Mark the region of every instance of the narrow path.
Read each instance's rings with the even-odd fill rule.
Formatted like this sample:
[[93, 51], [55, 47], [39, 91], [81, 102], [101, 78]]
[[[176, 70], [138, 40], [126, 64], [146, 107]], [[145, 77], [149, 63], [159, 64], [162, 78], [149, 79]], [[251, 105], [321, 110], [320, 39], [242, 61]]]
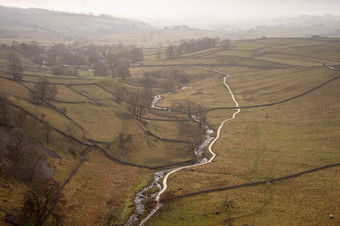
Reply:
[[201, 112], [207, 112], [217, 110], [236, 109], [244, 109], [249, 108], [247, 109], [254, 108], [267, 107], [276, 105], [288, 102], [294, 99], [296, 99], [306, 95], [326, 85], [331, 82], [336, 81], [334, 80], [340, 79], [340, 76], [337, 76], [315, 87], [298, 95], [293, 96], [289, 98], [279, 101], [271, 103], [255, 105], [246, 106], [228, 107], [223, 107], [207, 109], [199, 112], [194, 112], [194, 114], [197, 114]]
[[[159, 191], [155, 199], [157, 203], [156, 206], [146, 218], [141, 221], [140, 226], [144, 225], [149, 219], [151, 219], [154, 214], [161, 208], [163, 204], [160, 202], [160, 198], [162, 194], [166, 191], [167, 187], [168, 187], [167, 182], [170, 175], [183, 169], [185, 169], [203, 165], [207, 164], [213, 161], [216, 156], [217, 155], [213, 152], [212, 147], [216, 141], [220, 138], [221, 131], [225, 123], [235, 118], [238, 113], [240, 112], [240, 108], [237, 108], [239, 105], [234, 96], [231, 89], [227, 83], [226, 82], [226, 78], [230, 76], [229, 74], [223, 74], [226, 75], [223, 80], [223, 83], [227, 88], [235, 104], [236, 111], [232, 116], [232, 117], [227, 119], [222, 122], [221, 123], [217, 131], [217, 135], [215, 139], [210, 143], [209, 147], [209, 151], [212, 155], [212, 157], [207, 161], [201, 161], [195, 164], [191, 165], [184, 166], [174, 169], [166, 174], [166, 175], [163, 180], [163, 186], [162, 190]], [[211, 71], [205, 68], [201, 68], [201, 69], [215, 73], [221, 74], [221, 72], [215, 71]]]

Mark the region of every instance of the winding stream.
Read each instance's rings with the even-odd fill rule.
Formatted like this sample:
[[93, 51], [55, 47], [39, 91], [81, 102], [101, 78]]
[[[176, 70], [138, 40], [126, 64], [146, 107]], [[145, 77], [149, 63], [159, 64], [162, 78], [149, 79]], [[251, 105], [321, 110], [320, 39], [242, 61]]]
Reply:
[[[223, 121], [220, 125], [217, 132], [217, 136], [214, 138], [210, 135], [214, 132], [209, 127], [205, 125], [206, 135], [204, 141], [195, 152], [196, 156], [198, 156], [200, 160], [197, 163], [185, 166], [178, 167], [170, 169], [159, 171], [154, 174], [154, 179], [150, 185], [144, 188], [139, 192], [136, 195], [134, 200], [136, 207], [135, 213], [131, 215], [125, 226], [131, 226], [137, 221], [139, 216], [144, 212], [144, 205], [142, 201], [149, 198], [142, 194], [155, 186], [160, 190], [150, 196], [157, 202], [155, 207], [146, 218], [143, 219], [139, 225], [141, 226], [145, 224], [163, 205], [160, 201], [161, 195], [166, 191], [167, 187], [167, 181], [170, 175], [180, 170], [194, 167], [207, 164], [213, 161], [216, 156], [216, 154], [212, 151], [212, 147], [217, 140], [218, 140], [220, 136], [221, 130], [225, 123], [235, 118], [238, 113], [240, 112], [240, 108], [237, 108], [235, 113], [231, 117]], [[230, 76], [229, 74], [225, 74], [217, 71], [212, 71], [205, 68], [200, 68], [203, 70], [225, 75], [223, 79], [223, 83], [227, 88], [235, 104], [235, 107], [238, 107], [239, 105], [234, 96], [231, 89], [226, 82], [226, 78]], [[154, 97], [152, 104], [152, 108], [163, 110], [169, 110], [161, 107], [156, 107], [155, 105], [161, 98], [160, 94]], [[204, 148], [210, 144], [208, 149], [212, 156], [209, 160], [206, 158], [202, 158]], [[164, 177], [163, 186], [159, 184], [159, 180]], [[199, 122], [194, 114], [192, 120]], [[185, 86], [180, 89], [174, 92], [177, 92], [187, 87]], [[163, 175], [168, 172], [165, 176]]]

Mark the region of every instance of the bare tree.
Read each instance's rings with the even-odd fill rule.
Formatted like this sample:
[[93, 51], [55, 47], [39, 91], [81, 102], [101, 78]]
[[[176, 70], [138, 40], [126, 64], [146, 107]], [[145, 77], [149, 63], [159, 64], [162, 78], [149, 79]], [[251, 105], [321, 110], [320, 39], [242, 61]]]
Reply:
[[157, 60], [160, 60], [162, 53], [161, 49], [160, 48], [157, 52]]
[[136, 120], [141, 121], [143, 113], [145, 108], [149, 106], [151, 102], [153, 96], [152, 89], [148, 87], [144, 87], [142, 91], [139, 89], [135, 92], [130, 93], [129, 104], [130, 102], [131, 107], [131, 111], [134, 115], [135, 116]]
[[121, 87], [118, 87], [114, 92], [113, 94], [115, 97], [117, 103], [119, 104], [122, 99], [123, 99], [127, 92], [125, 88]]
[[120, 77], [124, 80], [126, 78], [131, 77], [131, 74], [129, 68], [126, 66], [120, 66], [115, 70], [115, 74]]
[[25, 162], [25, 157], [23, 149], [25, 145], [25, 137], [22, 131], [18, 129], [17, 128], [14, 132], [13, 139], [14, 148], [11, 153], [12, 157], [13, 155], [14, 160], [21, 163]]
[[173, 59], [175, 55], [175, 50], [174, 46], [171, 45], [170, 44], [166, 50], [166, 54], [168, 58], [169, 59]]
[[32, 183], [36, 176], [37, 171], [39, 164], [40, 163], [45, 159], [45, 155], [44, 155], [40, 153], [36, 150], [34, 149], [32, 149], [27, 151], [25, 159], [26, 161], [26, 171], [28, 175], [29, 181], [31, 183]]
[[44, 125], [44, 129], [46, 133], [46, 140], [47, 144], [49, 144], [49, 140], [51, 132], [53, 131], [53, 127], [47, 122], [45, 122]]
[[67, 107], [64, 106], [60, 108], [60, 111], [64, 114], [68, 113], [67, 112]]
[[3, 160], [2, 153], [3, 155], [3, 151], [1, 147], [0, 148], [0, 176], [2, 176], [6, 169], [6, 166]]
[[228, 200], [228, 196], [227, 196], [224, 201], [223, 206], [223, 208], [227, 216], [226, 221], [225, 219], [225, 223], [229, 226], [233, 225], [232, 224], [232, 220], [233, 220], [231, 217], [231, 212], [232, 210], [235, 206], [234, 202], [232, 200]]
[[21, 110], [20, 109], [17, 115], [19, 126], [19, 128], [22, 128], [24, 122], [26, 121], [27, 117], [27, 113]]
[[73, 136], [75, 131], [73, 130], [75, 130], [75, 126], [73, 122], [68, 122], [64, 124], [66, 131], [67, 135], [69, 135], [69, 142], [70, 142]]
[[162, 83], [162, 87], [164, 88], [164, 91], [168, 92], [174, 90], [175, 88], [175, 81], [172, 79], [167, 79]]
[[21, 210], [21, 224], [27, 224], [32, 223], [38, 226], [44, 225], [47, 221], [50, 218], [58, 224], [62, 223], [64, 216], [62, 208], [65, 204], [65, 200], [63, 194], [59, 190], [59, 183], [51, 179], [41, 179], [34, 182], [29, 190], [25, 193], [24, 200], [24, 204]]
[[18, 131], [15, 131], [14, 137], [15, 149], [18, 151], [22, 151], [22, 147], [23, 148], [25, 144], [24, 143], [24, 136], [23, 132], [20, 131], [20, 130], [16, 130]]
[[46, 115], [43, 113], [41, 115], [41, 119], [43, 122]]
[[23, 74], [22, 76], [23, 67], [19, 56], [13, 51], [11, 51], [8, 56], [8, 71], [13, 77], [13, 79], [17, 81], [22, 80]]
[[45, 78], [40, 78], [38, 83], [35, 84], [32, 90], [32, 97], [35, 102], [42, 105], [43, 104], [47, 101], [52, 100], [54, 99], [57, 94], [58, 90], [56, 85], [51, 83]]
[[225, 49], [229, 49], [230, 47], [230, 40], [229, 39], [226, 39], [222, 40], [222, 47]]
[[193, 114], [191, 113], [195, 111], [194, 108], [195, 110], [195, 103], [187, 99], [185, 99], [185, 105], [186, 109], [185, 112], [189, 115]]
[[108, 77], [110, 74], [110, 70], [108, 66], [108, 65], [101, 63], [99, 63], [95, 65], [94, 70], [94, 75], [97, 76], [103, 76]]
[[10, 123], [10, 104], [8, 98], [5, 94], [1, 94], [0, 97], [0, 125], [8, 127]]
[[35, 102], [41, 105], [45, 103], [46, 101], [53, 100], [55, 97], [58, 91], [56, 85], [51, 83], [45, 78], [40, 78], [38, 83], [35, 84], [32, 90], [32, 97]]
[[142, 61], [144, 59], [143, 50], [140, 48], [135, 47], [131, 49], [130, 52], [129, 56], [131, 60], [138, 61]]

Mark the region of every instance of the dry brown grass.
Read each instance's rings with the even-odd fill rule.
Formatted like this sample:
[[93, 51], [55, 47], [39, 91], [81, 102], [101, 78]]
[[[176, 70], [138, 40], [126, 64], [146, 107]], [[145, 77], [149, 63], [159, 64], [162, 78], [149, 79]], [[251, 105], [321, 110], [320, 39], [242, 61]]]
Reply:
[[[189, 100], [196, 105], [201, 105], [203, 109], [207, 109], [215, 107], [221, 107], [230, 106], [233, 102], [228, 92], [223, 84], [223, 76], [210, 73], [208, 74], [202, 70], [201, 73], [205, 74], [205, 78], [201, 80], [196, 81], [188, 85], [187, 89], [184, 89], [177, 93], [167, 94], [163, 95], [163, 99], [160, 100], [158, 106], [165, 107], [169, 107], [173, 104], [180, 102], [185, 106], [187, 105], [185, 100]], [[195, 109], [197, 110], [197, 106]]]
[[21, 85], [16, 82], [1, 78], [0, 79], [0, 88], [1, 92], [3, 92], [18, 96], [28, 98], [30, 97], [30, 92], [25, 88]]
[[95, 149], [91, 151], [86, 160], [79, 170], [72, 179], [69, 184], [66, 185], [64, 192], [67, 200], [68, 200], [66, 209], [67, 215], [65, 223], [67, 225], [95, 225], [107, 223], [110, 209], [114, 210], [113, 214], [117, 217], [125, 199], [129, 192], [138, 181], [141, 176], [142, 171], [135, 167], [129, 167], [118, 164], [108, 159], [100, 152]]
[[[233, 202], [234, 206], [231, 210], [230, 215], [233, 225], [337, 225], [340, 223], [338, 216], [340, 206], [338, 198], [340, 178], [338, 172], [338, 167], [320, 171], [270, 185], [264, 185], [233, 190], [217, 192], [170, 201], [169, 209], [167, 204], [163, 205], [161, 217], [158, 213], [148, 224], [151, 225], [225, 225], [228, 217], [223, 208], [223, 203], [226, 198], [229, 202]], [[329, 219], [330, 214], [334, 215], [335, 219]]]
[[196, 136], [200, 134], [201, 129], [200, 129], [198, 124], [191, 121], [149, 121], [149, 122], [146, 126], [152, 133], [156, 134], [162, 138], [182, 140], [191, 140], [197, 138]]
[[55, 104], [58, 106], [65, 106], [67, 109], [67, 114], [85, 129], [87, 138], [102, 141], [111, 141], [117, 136], [121, 129], [122, 125], [121, 121], [115, 114], [114, 109], [104, 106], [96, 106], [92, 104]]
[[58, 92], [56, 96], [56, 100], [67, 101], [88, 101], [89, 99], [76, 93], [76, 92], [69, 88], [64, 85], [57, 85]]
[[[338, 152], [339, 143], [340, 107], [337, 102], [340, 97], [339, 85], [340, 81], [337, 80], [307, 95], [283, 104], [265, 108], [243, 109], [235, 119], [227, 123], [223, 129], [221, 137], [212, 148], [218, 155], [211, 164], [182, 171], [170, 177], [168, 189], [176, 195], [180, 195], [207, 189], [244, 183], [249, 181], [274, 178], [333, 163], [340, 162], [340, 156]], [[221, 210], [223, 197], [227, 194], [238, 206], [233, 215], [237, 217], [237, 224], [285, 225], [314, 223], [336, 225], [337, 221], [332, 221], [327, 218], [332, 208], [336, 212], [339, 205], [334, 199], [338, 195], [337, 182], [340, 178], [334, 175], [338, 168], [334, 168], [305, 176], [306, 180], [298, 178], [281, 182], [277, 185], [234, 190], [227, 192], [219, 192], [212, 194], [202, 195], [173, 202], [174, 207], [168, 211], [164, 207], [163, 220], [156, 217], [151, 225], [163, 224], [196, 225], [220, 225], [226, 217], [217, 216], [212, 212]], [[272, 71], [259, 71], [254, 75], [250, 69], [239, 69], [233, 68], [234, 72], [228, 80], [237, 100], [245, 105], [252, 105], [255, 101], [248, 101], [246, 96], [239, 95], [249, 89], [254, 91], [250, 95], [256, 99], [256, 103], [265, 103], [269, 100], [273, 101], [301, 93], [333, 77], [335, 73], [321, 68], [300, 69], [296, 70], [288, 69], [290, 74], [282, 77]], [[208, 113], [208, 120], [215, 128], [219, 121], [227, 112], [231, 115], [231, 110], [219, 110]], [[315, 185], [323, 185], [323, 192], [319, 193], [311, 188]], [[305, 211], [300, 209], [306, 205], [312, 206]], [[248, 197], [250, 192], [254, 197]], [[332, 192], [326, 194], [327, 189]], [[180, 212], [178, 208], [186, 210]]]
[[71, 86], [78, 91], [79, 91], [101, 103], [104, 104], [112, 106], [112, 105], [115, 106], [116, 104], [113, 100], [113, 99], [112, 95], [101, 88], [95, 85], [85, 85], [79, 86]]

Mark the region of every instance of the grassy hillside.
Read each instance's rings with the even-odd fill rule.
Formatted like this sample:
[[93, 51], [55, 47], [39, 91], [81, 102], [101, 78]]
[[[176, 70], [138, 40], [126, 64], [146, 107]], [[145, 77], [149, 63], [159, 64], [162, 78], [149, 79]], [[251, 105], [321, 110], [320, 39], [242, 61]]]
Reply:
[[0, 7], [0, 19], [1, 23], [0, 27], [1, 31], [0, 37], [3, 39], [9, 39], [56, 40], [62, 40], [69, 41], [83, 37], [91, 38], [118, 33], [132, 33], [150, 29], [148, 25], [142, 22], [102, 15], [100, 16], [95, 16], [83, 14], [76, 14], [57, 12], [41, 9], [22, 9], [16, 8]]
[[[339, 71], [332, 70], [326, 65], [340, 65], [337, 51], [339, 39], [295, 39], [271, 39], [232, 41], [229, 49], [219, 47], [181, 55], [174, 59], [167, 59], [164, 53], [158, 61], [156, 49], [145, 48], [145, 59], [130, 66], [131, 77], [126, 79], [88, 76], [57, 76], [21, 56], [25, 69], [23, 81], [15, 81], [4, 69], [0, 74], [0, 92], [5, 93], [12, 104], [11, 112], [14, 126], [18, 127], [18, 113], [24, 110], [28, 115], [22, 126], [23, 131], [60, 156], [60, 159], [47, 156], [46, 161], [54, 171], [53, 179], [63, 183], [85, 156], [85, 160], [63, 190], [67, 201], [65, 208], [65, 224], [86, 225], [107, 224], [111, 215], [118, 224], [123, 224], [134, 210], [133, 198], [135, 194], [150, 183], [156, 171], [195, 161], [194, 148], [202, 142], [203, 130], [188, 117], [192, 113], [204, 110], [207, 125], [216, 132], [221, 122], [233, 114], [235, 104], [223, 83], [223, 76], [229, 72], [228, 82], [242, 110], [234, 120], [227, 122], [223, 128], [220, 139], [212, 147], [217, 156], [211, 164], [180, 171], [170, 176], [165, 196], [172, 197], [218, 188], [258, 181], [269, 181], [261, 185], [214, 192], [170, 200], [163, 205], [161, 214], [157, 213], [148, 224], [153, 225], [222, 225], [231, 222], [237, 225], [292, 225], [297, 224], [339, 225], [339, 166], [272, 183], [268, 180], [339, 162], [339, 110]], [[22, 205], [23, 195], [28, 186], [20, 180], [1, 176], [0, 184], [9, 185], [12, 189], [0, 188], [0, 207], [17, 215]], [[131, 93], [141, 94], [145, 91], [163, 95], [157, 106], [172, 109], [167, 111], [145, 107], [140, 121], [136, 120], [131, 103]], [[43, 75], [57, 86], [58, 92], [55, 99], [44, 105], [37, 105], [32, 100], [31, 90]], [[163, 85], [170, 81], [174, 82], [173, 69], [185, 77], [182, 83], [173, 83], [171, 89]], [[7, 68], [6, 52], [0, 52], [0, 68]], [[45, 122], [54, 128], [47, 143]], [[122, 99], [118, 100], [116, 92], [124, 90]], [[298, 97], [282, 103], [278, 102], [295, 96]], [[184, 89], [174, 92], [169, 92], [185, 85]], [[329, 219], [329, 214], [335, 214], [335, 219]], [[226, 203], [231, 206], [226, 213]], [[318, 89], [314, 88], [330, 80]], [[86, 157], [89, 147], [93, 147]]]
[[[221, 137], [214, 146], [217, 156], [211, 164], [180, 171], [170, 177], [169, 189], [164, 196], [176, 196], [209, 189], [225, 187], [254, 181], [267, 180], [296, 173], [321, 166], [340, 162], [340, 157], [337, 151], [339, 147], [339, 105], [336, 101], [340, 98], [339, 87], [339, 78], [317, 90], [288, 102], [269, 107], [249, 108], [242, 109], [238, 116], [223, 128]], [[236, 225], [290, 225], [295, 224], [338, 225], [340, 220], [328, 218], [329, 214], [340, 211], [337, 200], [339, 179], [337, 167], [333, 168], [277, 183], [261, 185], [255, 187], [216, 192], [172, 200], [162, 208], [162, 214], [152, 218], [150, 225], [223, 225], [229, 222]], [[319, 63], [308, 66], [295, 55], [282, 55], [282, 58], [273, 57], [273, 54], [266, 54], [266, 49], [280, 48], [282, 44], [285, 54], [288, 49], [310, 61], [327, 58], [335, 64], [339, 64], [337, 56], [327, 53], [329, 43], [317, 40], [269, 39], [261, 41], [248, 41], [232, 43], [232, 50], [263, 51], [264, 55], [258, 59], [289, 64], [286, 68], [276, 69], [249, 67], [216, 67], [212, 69], [232, 75], [227, 79], [240, 106], [251, 106], [259, 104], [274, 103], [305, 92], [322, 83], [340, 75], [338, 71], [333, 71]], [[225, 101], [224, 106], [234, 106], [226, 90], [214, 88], [218, 98], [203, 97], [199, 101], [203, 106], [218, 105], [220, 98], [224, 97]], [[230, 110], [215, 110], [207, 113], [208, 123], [216, 130], [222, 120], [229, 118], [234, 111]], [[209, 82], [193, 84], [192, 89], [199, 90], [203, 84], [212, 84], [217, 74], [211, 73]], [[174, 95], [169, 95], [160, 102], [168, 106], [168, 99]], [[319, 49], [319, 54], [310, 54], [313, 49]], [[186, 92], [175, 94], [179, 100]], [[231, 205], [226, 213], [226, 203]], [[290, 47], [294, 45], [306, 47]], [[291, 62], [288, 58], [295, 58]], [[223, 79], [219, 78], [221, 85]]]

